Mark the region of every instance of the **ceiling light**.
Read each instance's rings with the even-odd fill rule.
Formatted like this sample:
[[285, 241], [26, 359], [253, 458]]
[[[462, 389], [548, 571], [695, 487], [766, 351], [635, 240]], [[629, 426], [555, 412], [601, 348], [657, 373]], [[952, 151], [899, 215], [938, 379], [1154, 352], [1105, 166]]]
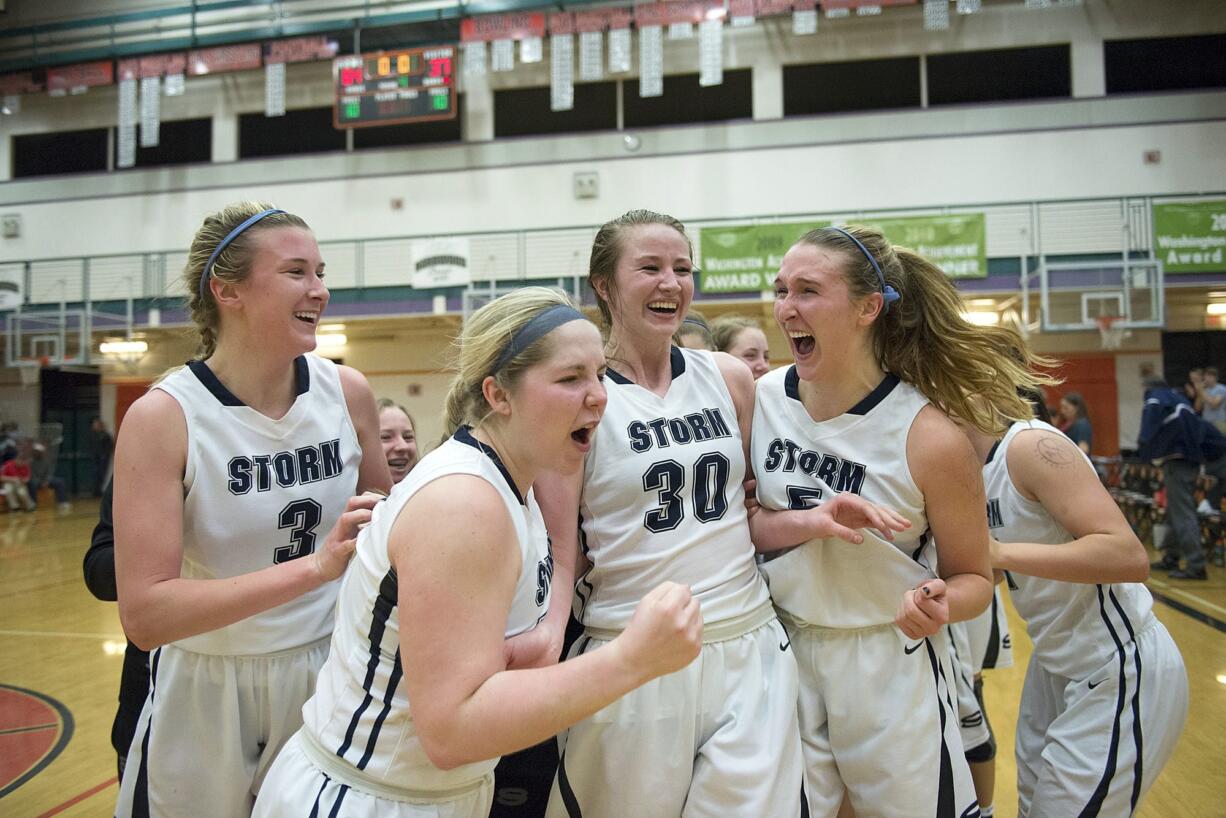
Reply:
[[961, 313], [962, 318], [972, 324], [980, 326], [993, 326], [999, 324], [1000, 320], [999, 314], [995, 312], [981, 311], [971, 311]]
[[1226, 302], [1213, 302], [1206, 305], [1206, 313], [1210, 315], [1226, 315]]
[[347, 335], [340, 333], [327, 333], [316, 336], [317, 349], [323, 350], [326, 349], [337, 349], [343, 347], [347, 344]]
[[346, 325], [342, 323], [331, 323], [327, 324], [324, 324], [319, 327], [319, 331], [324, 333], [331, 332], [342, 332], [346, 329]]
[[140, 340], [134, 340], [130, 341], [107, 341], [100, 344], [99, 349], [101, 353], [111, 355], [123, 355], [144, 354], [148, 349], [148, 345], [146, 341]]

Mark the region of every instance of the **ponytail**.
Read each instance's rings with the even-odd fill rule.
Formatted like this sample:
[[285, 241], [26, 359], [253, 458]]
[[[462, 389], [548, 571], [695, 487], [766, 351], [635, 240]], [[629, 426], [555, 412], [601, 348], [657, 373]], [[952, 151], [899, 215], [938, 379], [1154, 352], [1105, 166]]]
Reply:
[[[999, 434], [1013, 421], [1033, 418], [1032, 406], [1018, 394], [1018, 388], [1032, 390], [1057, 380], [1035, 370], [1054, 366], [1054, 360], [1032, 354], [1019, 334], [1011, 328], [973, 325], [962, 317], [963, 306], [955, 285], [939, 267], [910, 249], [891, 245], [879, 231], [863, 227], [847, 227], [847, 234], [829, 227], [808, 232], [800, 242], [840, 250], [847, 259], [846, 278], [852, 297], [859, 299], [891, 287], [900, 295], [890, 308], [879, 313], [873, 325], [874, 350], [882, 369], [917, 387], [939, 410], [988, 434]], [[880, 276], [865, 253], [871, 253], [882, 271]]]

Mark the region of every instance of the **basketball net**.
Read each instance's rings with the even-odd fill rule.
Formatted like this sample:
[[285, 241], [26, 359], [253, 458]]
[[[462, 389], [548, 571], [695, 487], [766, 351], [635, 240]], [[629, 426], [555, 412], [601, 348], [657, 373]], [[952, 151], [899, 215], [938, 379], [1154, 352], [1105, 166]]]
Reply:
[[1095, 320], [1100, 332], [1101, 348], [1106, 349], [1119, 349], [1124, 339], [1127, 331], [1122, 322], [1122, 316], [1112, 315], [1099, 315]]

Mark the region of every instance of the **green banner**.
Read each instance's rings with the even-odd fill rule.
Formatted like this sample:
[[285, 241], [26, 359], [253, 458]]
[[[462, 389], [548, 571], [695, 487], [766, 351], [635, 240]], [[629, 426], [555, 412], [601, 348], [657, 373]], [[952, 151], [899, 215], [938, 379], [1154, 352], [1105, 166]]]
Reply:
[[[704, 228], [700, 229], [700, 245], [702, 254], [700, 291], [706, 293], [743, 292], [770, 289], [780, 266], [783, 256], [802, 234], [809, 230], [830, 225], [830, 221], [817, 221], [745, 226]], [[982, 278], [987, 276], [986, 230], [984, 215], [980, 213], [883, 219], [859, 218], [855, 223], [878, 228], [892, 243], [909, 247], [937, 264], [952, 278]]]
[[706, 293], [745, 292], [771, 289], [785, 253], [802, 235], [810, 230], [830, 225], [830, 221], [700, 228], [701, 268], [700, 291]]
[[884, 219], [864, 218], [859, 223], [879, 229], [891, 243], [912, 249], [938, 266], [951, 278], [983, 278], [987, 276], [986, 229], [985, 217], [982, 213]]
[[1214, 272], [1226, 270], [1226, 199], [1200, 202], [1153, 204], [1155, 255], [1163, 263], [1165, 273]]

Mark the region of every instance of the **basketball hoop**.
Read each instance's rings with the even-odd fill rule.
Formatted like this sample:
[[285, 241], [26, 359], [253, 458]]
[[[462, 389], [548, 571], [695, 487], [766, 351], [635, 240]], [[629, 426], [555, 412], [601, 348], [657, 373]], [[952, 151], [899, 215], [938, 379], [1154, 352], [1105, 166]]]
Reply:
[[37, 358], [22, 358], [17, 361], [17, 368], [20, 375], [21, 384], [24, 388], [39, 384], [40, 380], [41, 370], [48, 365], [50, 359], [46, 356], [40, 356]]
[[1119, 349], [1128, 331], [1123, 324], [1123, 316], [1113, 315], [1099, 315], [1094, 319], [1100, 332], [1101, 345], [1102, 349]]

